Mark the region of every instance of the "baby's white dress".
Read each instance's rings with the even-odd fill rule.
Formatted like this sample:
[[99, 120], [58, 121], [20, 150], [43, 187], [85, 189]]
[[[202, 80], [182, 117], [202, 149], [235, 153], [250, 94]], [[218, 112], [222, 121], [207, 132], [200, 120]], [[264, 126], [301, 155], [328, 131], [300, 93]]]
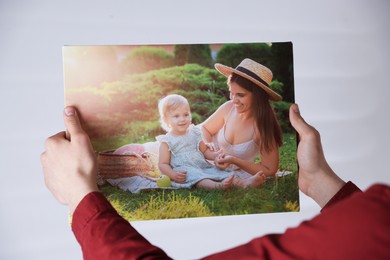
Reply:
[[187, 188], [191, 187], [198, 182], [204, 179], [210, 179], [216, 181], [221, 181], [233, 174], [235, 172], [231, 170], [221, 170], [217, 167], [206, 160], [203, 154], [199, 149], [199, 144], [202, 140], [201, 131], [198, 127], [191, 125], [185, 135], [175, 136], [169, 133], [156, 137], [157, 141], [167, 143], [171, 154], [170, 164], [174, 171], [187, 171], [187, 178], [186, 183], [181, 184], [172, 182], [172, 187], [183, 188]]

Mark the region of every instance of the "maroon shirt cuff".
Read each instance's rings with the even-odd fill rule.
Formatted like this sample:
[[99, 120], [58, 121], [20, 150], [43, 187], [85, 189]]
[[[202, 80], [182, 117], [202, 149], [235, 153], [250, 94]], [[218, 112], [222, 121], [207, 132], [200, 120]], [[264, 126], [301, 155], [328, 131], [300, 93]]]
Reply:
[[76, 208], [73, 215], [72, 222], [72, 229], [78, 240], [78, 235], [96, 214], [103, 212], [107, 210], [114, 210], [110, 203], [109, 203], [101, 192], [91, 192], [84, 197], [80, 202]]
[[361, 191], [355, 184], [350, 181], [349, 181], [332, 197], [322, 209], [321, 212], [322, 212], [333, 205], [345, 199], [350, 196], [356, 192], [361, 192]]

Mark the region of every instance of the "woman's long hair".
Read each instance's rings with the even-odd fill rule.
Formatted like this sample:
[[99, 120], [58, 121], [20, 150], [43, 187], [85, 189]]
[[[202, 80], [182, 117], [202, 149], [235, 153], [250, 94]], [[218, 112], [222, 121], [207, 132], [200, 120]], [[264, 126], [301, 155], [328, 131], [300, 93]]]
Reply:
[[260, 149], [263, 151], [268, 152], [276, 145], [281, 146], [283, 142], [282, 137], [282, 132], [274, 111], [270, 105], [269, 96], [263, 89], [254, 83], [234, 73], [228, 77], [228, 85], [233, 82], [236, 83], [243, 88], [251, 92], [253, 100], [252, 104], [257, 128], [260, 134], [261, 141], [260, 142]]

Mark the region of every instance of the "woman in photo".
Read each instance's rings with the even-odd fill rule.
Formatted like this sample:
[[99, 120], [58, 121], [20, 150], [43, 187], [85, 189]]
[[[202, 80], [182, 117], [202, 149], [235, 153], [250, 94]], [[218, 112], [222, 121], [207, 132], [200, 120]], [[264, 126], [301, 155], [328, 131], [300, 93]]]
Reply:
[[[231, 168], [237, 170], [239, 169], [249, 174], [243, 174], [248, 176], [253, 175], [260, 171], [267, 176], [273, 176], [278, 172], [279, 158], [279, 154], [278, 150], [282, 143], [282, 135], [280, 127], [275, 114], [270, 104], [271, 101], [279, 101], [283, 98], [271, 89], [269, 85], [271, 83], [273, 75], [270, 69], [246, 57], [235, 69], [221, 64], [215, 64], [215, 68], [221, 73], [226, 76], [230, 94], [230, 100], [221, 105], [201, 126], [203, 137], [206, 144], [212, 151], [216, 151], [220, 150], [221, 154], [217, 157], [215, 161], [222, 164], [229, 164]], [[260, 154], [260, 162], [255, 164], [254, 160]]]

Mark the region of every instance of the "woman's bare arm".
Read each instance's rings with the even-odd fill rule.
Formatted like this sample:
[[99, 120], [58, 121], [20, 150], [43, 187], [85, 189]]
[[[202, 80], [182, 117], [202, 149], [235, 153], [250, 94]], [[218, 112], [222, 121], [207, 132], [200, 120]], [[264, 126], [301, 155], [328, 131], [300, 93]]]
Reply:
[[260, 171], [261, 171], [267, 176], [274, 176], [278, 169], [279, 155], [277, 147], [268, 153], [262, 153], [262, 159], [260, 163], [256, 163], [248, 161], [229, 155], [223, 155], [221, 159], [218, 159], [218, 163], [224, 163], [233, 164], [245, 171], [253, 175]]
[[218, 132], [224, 125], [225, 121], [225, 117], [228, 112], [231, 108], [232, 104], [229, 100], [222, 105], [207, 119], [201, 124], [202, 135], [203, 139], [206, 143], [208, 143], [212, 142], [212, 136], [213, 136], [218, 133]]

